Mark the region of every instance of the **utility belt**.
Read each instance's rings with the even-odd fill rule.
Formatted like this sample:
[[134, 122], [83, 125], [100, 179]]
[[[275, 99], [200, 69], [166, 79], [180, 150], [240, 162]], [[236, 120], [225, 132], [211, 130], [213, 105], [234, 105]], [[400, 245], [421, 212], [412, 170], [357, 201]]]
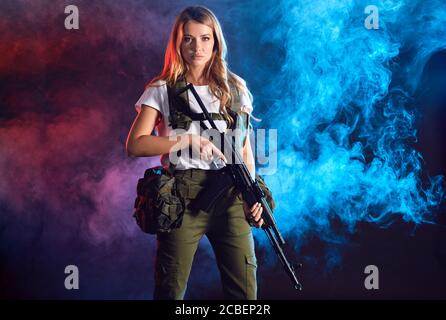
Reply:
[[174, 175], [176, 179], [178, 193], [185, 199], [192, 200], [190, 209], [195, 211], [202, 210], [208, 212], [214, 203], [234, 185], [234, 180], [226, 166], [224, 168], [217, 170], [213, 170], [191, 169], [175, 171]]
[[201, 192], [204, 187], [212, 181], [218, 180], [218, 179], [222, 174], [223, 169], [219, 170], [188, 169], [184, 170], [176, 170], [174, 175], [177, 180], [177, 189], [182, 196], [186, 199], [196, 199]]
[[[186, 209], [190, 209], [195, 212], [202, 210], [208, 213], [212, 206], [234, 183], [233, 179], [226, 167], [218, 170], [213, 170], [191, 169], [174, 171], [159, 167], [150, 168], [145, 171], [144, 177], [138, 180], [137, 189], [137, 196], [135, 200], [133, 215], [142, 231], [148, 233], [152, 234], [168, 232], [181, 226], [184, 213]], [[193, 200], [187, 208], [189, 200]]]

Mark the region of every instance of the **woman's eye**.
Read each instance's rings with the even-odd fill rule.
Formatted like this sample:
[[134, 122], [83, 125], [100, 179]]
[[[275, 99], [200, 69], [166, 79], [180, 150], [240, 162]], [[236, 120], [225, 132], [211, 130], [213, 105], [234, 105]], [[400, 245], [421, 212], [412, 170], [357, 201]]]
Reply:
[[204, 37], [203, 39], [204, 41], [208, 41], [211, 39], [208, 37]]
[[185, 37], [184, 40], [186, 43], [189, 42], [190, 42], [191, 38], [189, 37]]

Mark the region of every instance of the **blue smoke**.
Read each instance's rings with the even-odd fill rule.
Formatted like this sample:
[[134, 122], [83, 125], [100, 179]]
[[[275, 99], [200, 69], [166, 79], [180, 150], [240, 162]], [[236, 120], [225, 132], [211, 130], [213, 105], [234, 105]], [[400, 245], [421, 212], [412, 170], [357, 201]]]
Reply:
[[[145, 158], [131, 163], [123, 154], [123, 147], [115, 141], [124, 141], [134, 114], [133, 105], [145, 82], [160, 71], [165, 44], [175, 13], [197, 1], [183, 0], [176, 2], [138, 0], [129, 2], [77, 1], [81, 16], [81, 30], [77, 34], [63, 29], [63, 6], [45, 6], [47, 1], [1, 1], [2, 23], [6, 26], [3, 38], [6, 50], [0, 68], [3, 117], [8, 120], [3, 131], [2, 175], [0, 228], [3, 281], [9, 285], [0, 294], [15, 298], [137, 298], [150, 298], [153, 286], [154, 237], [148, 238], [138, 231], [131, 216], [137, 179], [151, 163]], [[371, 3], [356, 1], [235, 1], [206, 0], [197, 2], [210, 7], [220, 19], [228, 42], [230, 67], [245, 78], [254, 95], [256, 116], [264, 119], [259, 128], [278, 128], [279, 167], [275, 175], [264, 176], [276, 198], [278, 224], [286, 239], [295, 240], [296, 250], [302, 252], [303, 239], [321, 239], [306, 264], [322, 263], [328, 270], [338, 264], [359, 222], [366, 221], [386, 226], [396, 217], [418, 224], [434, 221], [432, 210], [442, 199], [441, 177], [422, 179], [422, 157], [414, 147], [417, 135], [415, 124], [421, 107], [412, 99], [426, 63], [434, 53], [445, 48], [446, 6], [440, 1], [375, 1]], [[203, 242], [194, 266], [187, 294], [189, 298], [221, 297], [215, 261], [208, 242]], [[68, 264], [79, 265], [82, 289], [77, 292], [65, 291], [63, 269]], [[380, 10], [380, 29], [371, 31], [364, 28], [364, 7], [374, 3]], [[58, 157], [48, 156], [63, 149], [62, 144], [79, 152], [59, 152]], [[70, 140], [61, 139], [60, 132], [70, 129]], [[93, 136], [86, 134], [93, 126], [96, 132]], [[76, 79], [81, 79], [86, 85], [79, 86]], [[259, 282], [266, 274], [259, 272]]]
[[[432, 54], [446, 48], [446, 7], [444, 1], [321, 1], [268, 1], [263, 9], [266, 14], [262, 44], [272, 48], [283, 48], [272, 53], [281, 60], [273, 66], [281, 72], [272, 72], [257, 96], [257, 101], [272, 101], [259, 114], [264, 120], [259, 127], [278, 128], [278, 166], [276, 174], [264, 177], [273, 190], [278, 205], [276, 212], [279, 224], [284, 233], [301, 240], [306, 235], [314, 233], [329, 243], [339, 245], [347, 242], [346, 235], [354, 232], [359, 222], [364, 221], [386, 226], [399, 217], [405, 221], [417, 224], [434, 222], [433, 210], [443, 199], [442, 176], [422, 179], [422, 156], [414, 147], [417, 137], [415, 123], [419, 106], [414, 103], [413, 95], [424, 66]], [[379, 8], [379, 30], [368, 30], [364, 25], [367, 14], [363, 10], [370, 3]], [[326, 260], [336, 260], [328, 251]], [[344, 226], [339, 232], [338, 225]]]

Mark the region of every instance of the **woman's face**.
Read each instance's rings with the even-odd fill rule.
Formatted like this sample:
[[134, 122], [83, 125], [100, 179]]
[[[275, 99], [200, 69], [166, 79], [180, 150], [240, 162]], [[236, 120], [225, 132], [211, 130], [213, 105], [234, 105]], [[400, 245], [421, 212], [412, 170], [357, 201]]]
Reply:
[[204, 67], [207, 62], [211, 59], [213, 51], [214, 45], [214, 40], [212, 28], [204, 24], [193, 21], [188, 21], [184, 26], [184, 33], [183, 38], [181, 44], [181, 52], [183, 57], [187, 64], [194, 67]]

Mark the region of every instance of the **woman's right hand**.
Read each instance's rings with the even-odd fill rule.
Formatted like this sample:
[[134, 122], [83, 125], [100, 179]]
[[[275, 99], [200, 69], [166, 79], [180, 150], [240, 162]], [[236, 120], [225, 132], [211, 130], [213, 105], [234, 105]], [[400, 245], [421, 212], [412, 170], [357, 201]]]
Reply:
[[263, 209], [262, 205], [258, 202], [256, 202], [250, 209], [247, 204], [244, 200], [243, 202], [243, 207], [247, 220], [252, 223], [251, 224], [257, 228], [261, 228], [264, 223], [264, 221], [262, 217]]
[[199, 135], [193, 134], [187, 134], [189, 138], [189, 144], [192, 148], [193, 154], [199, 154], [201, 160], [210, 161], [214, 156], [222, 160], [227, 164], [227, 160], [223, 153], [208, 139]]

